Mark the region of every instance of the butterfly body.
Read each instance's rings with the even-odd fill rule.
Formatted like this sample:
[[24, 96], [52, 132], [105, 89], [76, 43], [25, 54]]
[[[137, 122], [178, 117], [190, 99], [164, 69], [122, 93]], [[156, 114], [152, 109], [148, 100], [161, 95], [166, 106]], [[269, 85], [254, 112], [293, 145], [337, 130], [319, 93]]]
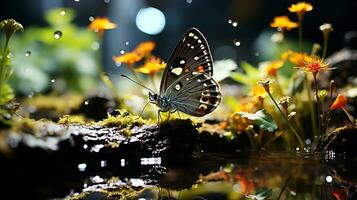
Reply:
[[159, 112], [173, 112], [177, 111], [185, 113], [192, 116], [203, 116], [215, 110], [221, 101], [221, 93], [218, 83], [212, 78], [213, 72], [213, 62], [210, 50], [207, 42], [202, 33], [195, 28], [190, 28], [182, 37], [171, 55], [166, 66], [162, 77], [159, 95], [151, 91], [149, 95], [150, 102], [156, 104], [159, 108]]

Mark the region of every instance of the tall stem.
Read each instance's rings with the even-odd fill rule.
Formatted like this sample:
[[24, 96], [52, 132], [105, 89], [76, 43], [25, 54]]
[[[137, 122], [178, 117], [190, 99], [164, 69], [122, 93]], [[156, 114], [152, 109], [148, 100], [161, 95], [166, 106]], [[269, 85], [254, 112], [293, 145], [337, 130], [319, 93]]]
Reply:
[[318, 93], [318, 89], [316, 77], [317, 77], [317, 73], [313, 73], [314, 82], [315, 94], [317, 105], [316, 104], [317, 115], [318, 129], [320, 132], [320, 141], [322, 138], [321, 126], [320, 113], [320, 101]]
[[304, 150], [304, 144], [302, 140], [299, 135], [295, 129], [291, 124], [287, 117], [280, 108], [279, 106], [272, 96], [270, 92], [267, 91], [268, 94], [271, 99], [283, 117], [287, 123], [291, 131], [293, 132], [297, 139], [299, 143], [300, 149]]
[[322, 58], [325, 58], [326, 56], [328, 44], [328, 34], [323, 34], [324, 39], [323, 48]]
[[6, 38], [4, 47], [3, 52], [1, 65], [0, 68], [1, 66], [0, 73], [0, 98], [2, 95], [2, 89], [4, 85], [5, 79], [6, 67], [5, 63], [6, 57], [7, 47], [8, 49], [9, 38]]
[[303, 22], [304, 14], [300, 13], [298, 13], [297, 16], [298, 16], [299, 30], [299, 49], [302, 54], [303, 51]]
[[[305, 86], [308, 99], [309, 112], [311, 117], [313, 133], [313, 135], [317, 137], [318, 133], [318, 130], [316, 124], [316, 114], [315, 114], [313, 102], [310, 90], [309, 91], [310, 85], [310, 83], [307, 76], [306, 75], [304, 80], [305, 82]], [[317, 142], [316, 139], [315, 142]], [[315, 140], [315, 137], [314, 138]]]

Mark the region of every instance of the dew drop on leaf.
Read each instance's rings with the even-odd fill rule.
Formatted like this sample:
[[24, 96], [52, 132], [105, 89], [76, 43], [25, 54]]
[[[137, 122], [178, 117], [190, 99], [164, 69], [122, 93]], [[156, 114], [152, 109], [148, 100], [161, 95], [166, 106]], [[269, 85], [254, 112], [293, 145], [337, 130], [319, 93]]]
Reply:
[[62, 36], [62, 32], [60, 31], [55, 31], [54, 34], [54, 38], [57, 39], [61, 38]]
[[125, 53], [125, 50], [121, 49], [123, 50], [120, 50], [120, 53], [123, 54]]
[[25, 57], [26, 55], [27, 57], [31, 55], [31, 51], [26, 51], [25, 53]]
[[66, 16], [66, 11], [62, 10], [60, 13], [60, 15], [64, 16], [65, 14]]

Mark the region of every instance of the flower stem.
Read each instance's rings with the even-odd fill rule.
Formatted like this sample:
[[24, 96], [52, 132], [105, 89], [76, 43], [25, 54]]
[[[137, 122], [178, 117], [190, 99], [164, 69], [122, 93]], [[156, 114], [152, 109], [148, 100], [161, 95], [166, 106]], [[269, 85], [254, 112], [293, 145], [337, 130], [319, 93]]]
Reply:
[[280, 108], [279, 106], [272, 96], [270, 92], [267, 91], [268, 94], [271, 99], [279, 111], [280, 113], [283, 117], [287, 123], [289, 127], [294, 134], [298, 141], [301, 149], [303, 150], [304, 148], [304, 144], [302, 140], [299, 135], [295, 129], [291, 124], [287, 117]]
[[341, 108], [345, 113], [348, 117], [351, 122], [352, 126], [353, 125], [356, 123], [354, 117], [350, 114], [349, 113], [344, 107], [341, 107]]
[[303, 25], [303, 19], [304, 15], [300, 13], [301, 14], [296, 15], [298, 16], [299, 30], [299, 49], [302, 54], [303, 51], [303, 28], [302, 23]]
[[313, 73], [314, 82], [315, 94], [317, 105], [316, 104], [317, 116], [318, 129], [320, 132], [320, 141], [322, 138], [321, 126], [321, 122], [320, 117], [321, 119], [320, 112], [320, 101], [318, 93], [318, 89], [316, 77], [317, 77], [317, 73]]
[[[316, 117], [312, 100], [312, 97], [310, 92], [308, 88], [310, 87], [310, 84], [307, 76], [305, 76], [304, 83], [305, 81], [305, 86], [307, 94], [308, 100], [309, 111], [311, 118], [313, 133], [313, 135], [317, 137], [318, 133], [318, 130], [316, 124]], [[316, 140], [315, 142], [317, 142]]]
[[324, 38], [323, 49], [322, 58], [325, 58], [326, 56], [328, 44], [328, 35], [326, 34], [324, 34]]
[[5, 79], [6, 77], [5, 78], [6, 74], [5, 76], [7, 70], [6, 67], [5, 63], [6, 57], [7, 47], [8, 49], [9, 38], [6, 38], [4, 47], [3, 52], [0, 72], [0, 98], [2, 95], [2, 89], [5, 83]]

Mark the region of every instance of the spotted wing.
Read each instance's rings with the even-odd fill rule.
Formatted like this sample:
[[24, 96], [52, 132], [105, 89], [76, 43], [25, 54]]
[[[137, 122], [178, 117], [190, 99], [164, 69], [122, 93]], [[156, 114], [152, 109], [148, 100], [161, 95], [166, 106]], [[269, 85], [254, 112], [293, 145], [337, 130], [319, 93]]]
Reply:
[[196, 72], [191, 72], [193, 73], [186, 74], [176, 80], [168, 87], [164, 96], [172, 102], [174, 109], [183, 112], [192, 116], [203, 116], [215, 110], [221, 101], [221, 94], [219, 86], [217, 82], [210, 76], [206, 73]]
[[161, 82], [160, 89], [160, 95], [164, 94], [167, 89], [178, 79], [194, 72], [198, 72], [205, 73], [212, 77], [213, 73], [213, 67], [212, 58], [208, 43], [202, 33], [195, 28], [190, 28], [182, 37], [179, 41], [176, 47], [172, 53], [165, 68]]

